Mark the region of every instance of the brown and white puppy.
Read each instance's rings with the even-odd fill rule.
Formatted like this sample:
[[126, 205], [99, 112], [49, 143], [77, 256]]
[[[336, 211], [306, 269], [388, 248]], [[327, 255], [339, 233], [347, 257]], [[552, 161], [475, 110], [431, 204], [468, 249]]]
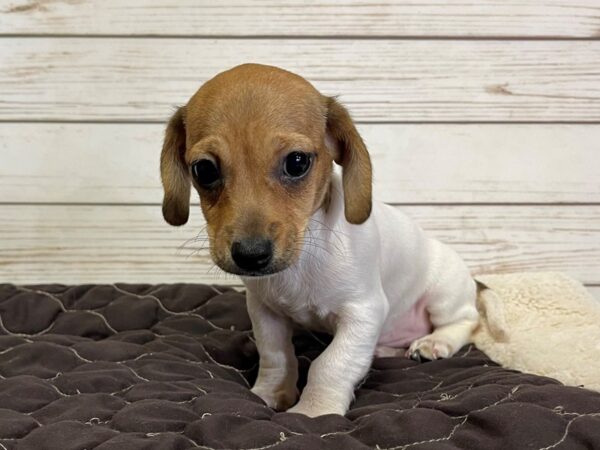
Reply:
[[[293, 323], [334, 334], [333, 342], [311, 365], [307, 384], [298, 403], [290, 411], [315, 416], [330, 413], [345, 414], [352, 398], [354, 386], [366, 373], [374, 355], [392, 355], [410, 345], [407, 354], [419, 354], [430, 359], [450, 356], [468, 341], [478, 318], [475, 306], [475, 285], [463, 261], [449, 248], [423, 235], [421, 229], [396, 209], [371, 200], [371, 165], [368, 152], [346, 109], [334, 99], [320, 94], [309, 82], [295, 74], [273, 67], [247, 63], [222, 73], [205, 83], [187, 103], [176, 112], [168, 124], [161, 159], [161, 173], [165, 194], [162, 214], [171, 225], [182, 225], [188, 220], [191, 185], [198, 191], [206, 220], [212, 258], [221, 269], [241, 276], [247, 288], [247, 303], [260, 356], [259, 374], [253, 390], [272, 408], [287, 409], [297, 401], [297, 362], [291, 340]], [[341, 179], [333, 170], [334, 161], [344, 169]]]

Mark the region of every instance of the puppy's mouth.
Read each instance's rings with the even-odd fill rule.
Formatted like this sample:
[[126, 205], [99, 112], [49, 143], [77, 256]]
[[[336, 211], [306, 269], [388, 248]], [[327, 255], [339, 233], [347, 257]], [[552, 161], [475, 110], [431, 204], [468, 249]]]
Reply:
[[276, 274], [288, 268], [290, 264], [278, 261], [273, 261], [263, 268], [243, 268], [232, 262], [226, 261], [228, 262], [214, 261], [220, 268], [226, 272], [243, 277], [263, 277]]
[[264, 277], [276, 274], [284, 270], [288, 266], [284, 266], [280, 268], [275, 266], [263, 269], [257, 270], [251, 270], [241, 269], [236, 266], [232, 267], [220, 267], [224, 270], [229, 273], [243, 277], [255, 278]]

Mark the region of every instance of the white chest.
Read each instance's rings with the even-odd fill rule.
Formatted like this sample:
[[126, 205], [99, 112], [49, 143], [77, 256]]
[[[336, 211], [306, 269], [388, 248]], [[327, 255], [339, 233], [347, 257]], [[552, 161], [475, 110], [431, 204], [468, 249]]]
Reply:
[[337, 296], [325, 286], [323, 280], [315, 279], [310, 273], [305, 271], [301, 273], [287, 273], [283, 276], [276, 276], [246, 283], [247, 287], [252, 290], [256, 297], [270, 307], [273, 311], [290, 318], [293, 322], [313, 330], [319, 331], [334, 332], [337, 317], [336, 310], [338, 305]]

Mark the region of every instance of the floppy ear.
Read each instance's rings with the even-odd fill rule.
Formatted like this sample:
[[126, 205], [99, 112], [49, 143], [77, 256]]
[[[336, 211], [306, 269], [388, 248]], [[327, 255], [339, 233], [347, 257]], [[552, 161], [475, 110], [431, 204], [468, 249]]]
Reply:
[[186, 146], [185, 113], [185, 107], [181, 107], [172, 116], [167, 126], [160, 160], [161, 177], [164, 190], [164, 195], [162, 209], [163, 217], [169, 224], [177, 226], [185, 224], [188, 219], [191, 187], [191, 183], [187, 167], [184, 158]]
[[369, 218], [372, 206], [372, 171], [370, 159], [367, 149], [352, 120], [347, 110], [333, 98], [327, 98], [327, 138], [329, 145], [333, 146], [334, 158], [336, 163], [343, 167], [343, 181], [345, 216], [348, 222], [354, 224], [361, 224]]

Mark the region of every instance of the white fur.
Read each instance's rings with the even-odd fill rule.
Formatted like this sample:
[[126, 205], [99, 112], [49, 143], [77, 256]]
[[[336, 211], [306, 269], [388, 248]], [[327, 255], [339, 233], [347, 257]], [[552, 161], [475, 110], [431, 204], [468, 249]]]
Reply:
[[327, 211], [319, 209], [310, 220], [299, 261], [293, 266], [277, 274], [265, 277], [243, 279], [247, 289], [248, 306], [260, 356], [260, 369], [253, 391], [271, 407], [283, 409], [292, 405], [296, 398], [297, 364], [291, 340], [293, 322], [314, 330], [327, 331], [334, 335], [332, 342], [310, 367], [307, 384], [297, 404], [288, 411], [314, 416], [331, 413], [345, 414], [353, 397], [354, 387], [367, 373], [376, 350], [379, 355], [396, 354], [389, 348], [399, 345], [401, 339], [394, 343], [394, 336], [411, 323], [405, 319], [420, 301], [423, 305], [434, 329], [433, 334], [415, 336], [408, 352], [419, 350], [426, 358], [449, 357], [468, 342], [478, 319], [475, 303], [476, 287], [465, 264], [453, 250], [437, 241], [426, 237], [418, 226], [396, 208], [375, 201], [370, 219], [360, 225], [352, 225], [345, 221], [341, 181], [337, 173], [333, 176], [331, 201]]
[[482, 316], [481, 325], [474, 334], [473, 340], [477, 347], [502, 366], [534, 374], [555, 378], [566, 384], [600, 391], [600, 305], [580, 283], [561, 273], [544, 272], [486, 275], [476, 277], [491, 289], [482, 291], [477, 302]]

